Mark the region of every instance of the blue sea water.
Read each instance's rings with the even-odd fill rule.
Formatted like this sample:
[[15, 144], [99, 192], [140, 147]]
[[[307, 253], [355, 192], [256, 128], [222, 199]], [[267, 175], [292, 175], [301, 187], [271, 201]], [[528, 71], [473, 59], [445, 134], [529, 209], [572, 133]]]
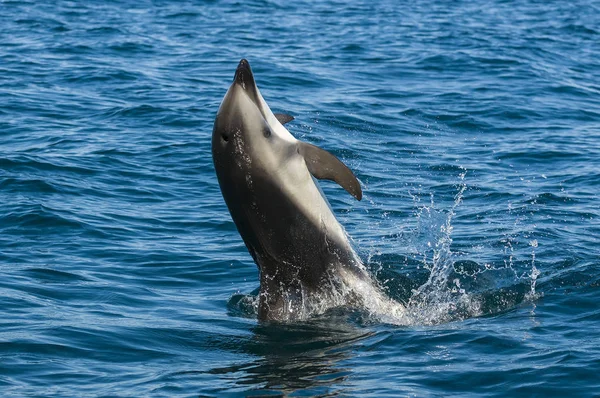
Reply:
[[[0, 1], [0, 396], [486, 396], [600, 396], [600, 5], [596, 1], [544, 2], [531, 0], [466, 2], [324, 1], [42, 1]], [[364, 199], [359, 203], [332, 182], [320, 184], [375, 280], [390, 298], [406, 305], [412, 321], [365, 309], [335, 308], [305, 320], [285, 323], [259, 322], [249, 300], [258, 286], [258, 271], [237, 232], [220, 193], [211, 158], [210, 140], [214, 118], [240, 58], [249, 59], [260, 89], [273, 110], [296, 116], [287, 128], [298, 138], [333, 152], [354, 170], [363, 185]]]

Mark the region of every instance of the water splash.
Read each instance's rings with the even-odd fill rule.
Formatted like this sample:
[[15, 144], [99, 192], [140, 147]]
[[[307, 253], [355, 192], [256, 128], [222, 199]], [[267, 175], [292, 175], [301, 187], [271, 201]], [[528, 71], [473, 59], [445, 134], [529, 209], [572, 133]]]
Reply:
[[536, 287], [537, 279], [540, 274], [540, 272], [537, 268], [535, 264], [535, 250], [538, 246], [538, 242], [535, 238], [534, 240], [530, 241], [530, 245], [532, 248], [532, 259], [531, 272], [529, 276], [531, 280], [530, 290], [525, 296], [528, 301], [532, 301], [540, 297], [540, 293], [536, 292]]
[[[517, 237], [507, 236], [501, 241], [505, 243], [502, 256], [508, 256], [500, 264], [480, 263], [470, 260], [465, 260], [466, 253], [456, 253], [452, 251], [453, 221], [463, 200], [467, 188], [465, 169], [459, 176], [458, 190], [450, 209], [445, 211], [436, 208], [432, 194], [429, 205], [421, 205], [416, 214], [418, 227], [410, 241], [421, 260], [416, 268], [429, 272], [425, 281], [413, 289], [406, 302], [406, 312], [398, 319], [384, 313], [380, 320], [391, 323], [417, 325], [432, 325], [506, 311], [524, 302], [531, 302], [540, 296], [536, 289], [536, 281], [540, 273], [535, 264], [535, 249], [538, 245], [537, 239], [529, 241], [532, 251], [530, 260], [516, 262], [513, 244]], [[425, 247], [419, 247], [419, 238], [425, 235]], [[420, 198], [413, 198], [416, 204], [420, 204]], [[529, 266], [531, 271], [518, 271]]]
[[[344, 308], [352, 310], [363, 310], [367, 317], [392, 316], [398, 324], [405, 314], [405, 307], [401, 304], [386, 296], [375, 280], [368, 278], [342, 267], [329, 274], [321, 289], [310, 293], [303, 291], [300, 304], [291, 307], [292, 303], [296, 301], [294, 297], [288, 297], [290, 293], [283, 290], [278, 293], [290, 306], [289, 311], [282, 315], [281, 320], [304, 321], [326, 313], [334, 308]], [[258, 289], [249, 295], [236, 294], [230, 298], [228, 306], [232, 314], [243, 316], [257, 316], [259, 304], [259, 293]]]
[[[458, 191], [454, 198], [452, 206], [448, 212], [445, 221], [440, 227], [440, 234], [437, 240], [433, 245], [433, 250], [432, 265], [428, 264], [425, 256], [422, 264], [431, 271], [428, 280], [414, 291], [407, 304], [407, 312], [411, 324], [436, 324], [466, 317], [479, 315], [481, 311], [479, 303], [461, 287], [460, 281], [457, 277], [449, 283], [450, 278], [454, 271], [454, 257], [451, 250], [453, 226], [452, 221], [456, 213], [456, 210], [463, 200], [463, 196], [467, 186], [465, 181], [466, 171], [459, 175], [460, 182]], [[432, 197], [430, 208], [426, 210], [430, 212], [434, 205]]]

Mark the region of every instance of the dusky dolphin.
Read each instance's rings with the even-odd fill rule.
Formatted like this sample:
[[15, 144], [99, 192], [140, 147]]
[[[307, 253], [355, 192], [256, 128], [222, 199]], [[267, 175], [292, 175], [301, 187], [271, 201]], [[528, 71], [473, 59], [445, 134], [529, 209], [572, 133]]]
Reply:
[[237, 228], [260, 273], [260, 289], [258, 301], [258, 317], [262, 320], [295, 320], [317, 311], [328, 303], [345, 304], [357, 300], [351, 285], [361, 284], [371, 286], [368, 274], [352, 247], [344, 230], [335, 217], [317, 182], [313, 177], [335, 181], [359, 201], [362, 197], [361, 187], [353, 172], [332, 154], [311, 144], [297, 140], [283, 125], [294, 118], [288, 115], [273, 113], [261, 95], [247, 59], [239, 62], [233, 81], [222, 102], [216, 116], [212, 137], [212, 152], [214, 165], [222, 194]]

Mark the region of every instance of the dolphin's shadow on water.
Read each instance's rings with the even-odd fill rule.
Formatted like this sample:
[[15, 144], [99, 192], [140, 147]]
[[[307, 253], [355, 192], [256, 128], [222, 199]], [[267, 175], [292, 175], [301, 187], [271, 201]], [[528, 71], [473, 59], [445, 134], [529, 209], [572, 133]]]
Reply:
[[352, 373], [351, 369], [342, 365], [343, 361], [351, 358], [353, 350], [357, 342], [374, 334], [356, 323], [360, 314], [337, 310], [332, 310], [319, 317], [305, 322], [287, 323], [261, 323], [252, 328], [252, 337], [239, 345], [237, 351], [259, 358], [246, 363], [211, 369], [208, 373], [219, 376], [222, 380], [231, 380], [248, 396], [263, 395], [278, 396], [301, 392], [319, 396], [344, 393], [344, 382]]

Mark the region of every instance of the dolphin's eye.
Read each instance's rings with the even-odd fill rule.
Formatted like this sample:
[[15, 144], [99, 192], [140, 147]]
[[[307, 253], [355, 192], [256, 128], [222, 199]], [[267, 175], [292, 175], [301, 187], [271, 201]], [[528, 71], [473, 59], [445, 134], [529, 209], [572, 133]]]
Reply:
[[271, 135], [271, 130], [269, 128], [265, 128], [267, 129], [264, 129], [263, 134], [266, 138], [269, 138]]

